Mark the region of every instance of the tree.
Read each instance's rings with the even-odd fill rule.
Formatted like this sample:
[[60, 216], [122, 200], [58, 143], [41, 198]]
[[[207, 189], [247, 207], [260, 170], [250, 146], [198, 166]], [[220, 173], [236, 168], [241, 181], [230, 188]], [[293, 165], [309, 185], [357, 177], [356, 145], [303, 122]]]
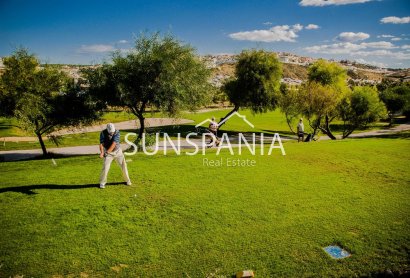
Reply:
[[368, 124], [376, 121], [386, 116], [387, 111], [382, 101], [381, 101], [375, 88], [367, 86], [358, 86], [353, 89], [353, 91], [346, 95], [341, 101], [338, 106], [338, 110], [340, 117], [343, 121], [343, 133], [342, 138], [346, 138], [355, 130], [359, 128], [365, 128]]
[[329, 62], [322, 59], [320, 59], [314, 63], [309, 67], [308, 72], [308, 82], [316, 82], [320, 84], [325, 86], [327, 85], [336, 87], [342, 91], [346, 85], [346, 81], [347, 75], [346, 71], [339, 65], [333, 62]]
[[332, 140], [336, 139], [330, 130], [329, 124], [337, 117], [336, 111], [335, 110], [339, 100], [338, 92], [330, 86], [325, 86], [315, 82], [305, 83], [300, 89], [299, 94], [299, 107], [302, 115], [306, 117], [311, 128], [312, 128], [314, 137], [319, 131], [329, 136]]
[[386, 86], [385, 89], [381, 92], [380, 96], [382, 100], [385, 104], [388, 111], [389, 118], [390, 122], [390, 127], [393, 123], [394, 115], [401, 112], [408, 117], [410, 113], [409, 114], [410, 108], [410, 84], [402, 83], [404, 84], [399, 84], [391, 86]]
[[18, 49], [12, 56], [4, 58], [5, 71], [0, 79], [1, 89], [0, 93], [1, 113], [6, 116], [13, 116], [17, 118], [20, 127], [26, 131], [35, 133], [41, 146], [44, 157], [48, 154], [42, 137], [51, 133], [56, 130], [65, 127], [75, 126], [89, 123], [98, 118], [98, 114], [94, 104], [90, 100], [88, 96], [82, 92], [78, 86], [64, 74], [56, 70], [46, 66], [41, 68], [37, 59], [33, 54], [29, 54], [26, 49]]
[[280, 97], [280, 82], [282, 75], [282, 68], [280, 63], [275, 54], [260, 50], [246, 50], [239, 55], [235, 70], [235, 78], [226, 82], [223, 87], [230, 101], [234, 106], [233, 110], [228, 113], [221, 121], [225, 119], [235, 112], [239, 110], [240, 107], [245, 108], [250, 108], [253, 113], [262, 113], [275, 108]]
[[126, 107], [139, 119], [140, 127], [137, 142], [145, 131], [144, 115], [148, 106], [154, 107], [171, 116], [175, 115], [183, 109], [193, 110], [207, 103], [209, 94], [208, 93], [212, 88], [208, 81], [210, 72], [202, 61], [196, 56], [193, 48], [188, 45], [184, 45], [173, 37], [169, 35], [162, 37], [157, 33], [151, 36], [142, 35], [136, 39], [135, 48], [125, 55], [119, 52], [113, 53], [113, 65], [106, 65], [94, 74], [95, 80], [90, 80], [90, 89], [105, 95], [114, 95], [121, 105]]
[[299, 91], [297, 87], [293, 86], [288, 86], [283, 82], [280, 87], [281, 96], [279, 100], [279, 106], [282, 113], [284, 114], [289, 128], [292, 133], [297, 134], [293, 129], [293, 125], [294, 121], [297, 117], [301, 115], [300, 107], [303, 105], [300, 102]]
[[12, 56], [3, 58], [3, 63], [5, 67], [5, 71], [0, 79], [0, 114], [3, 116], [12, 116], [16, 106], [20, 94], [30, 90], [33, 83], [34, 73], [39, 64], [34, 55], [29, 55], [26, 49], [18, 49]]
[[300, 101], [302, 114], [307, 117], [309, 123], [313, 130], [314, 136], [319, 130], [334, 140], [336, 138], [330, 130], [330, 123], [338, 116], [336, 106], [349, 90], [346, 81], [347, 76], [345, 70], [335, 63], [320, 59], [308, 68], [308, 81], [300, 88]]
[[87, 68], [81, 69], [81, 73], [82, 79], [80, 79], [82, 83], [84, 83], [88, 95], [90, 95], [100, 110], [106, 109], [108, 105], [113, 106], [122, 106], [123, 104], [120, 99], [117, 93], [117, 86], [112, 65], [104, 64], [96, 68]]

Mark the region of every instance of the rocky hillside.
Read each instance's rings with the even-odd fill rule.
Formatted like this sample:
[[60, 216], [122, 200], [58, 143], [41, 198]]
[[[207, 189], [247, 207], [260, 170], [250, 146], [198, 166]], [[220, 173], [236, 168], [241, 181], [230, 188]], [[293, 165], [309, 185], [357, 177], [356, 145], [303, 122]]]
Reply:
[[[373, 85], [381, 82], [383, 78], [387, 78], [397, 81], [410, 81], [410, 69], [399, 70], [391, 69], [385, 69], [353, 62], [345, 61], [340, 61], [339, 64], [346, 69], [349, 83], [359, 85]], [[234, 76], [236, 57], [235, 55], [223, 55], [220, 60], [218, 54], [210, 59], [206, 55], [204, 59], [212, 70], [213, 75], [211, 82], [218, 87], [222, 85], [225, 80]], [[305, 63], [306, 57], [301, 57], [305, 59], [303, 62], [298, 62], [298, 60], [290, 62], [285, 62], [282, 58], [283, 72], [283, 77], [282, 82], [293, 85], [297, 85], [300, 84], [307, 79], [307, 71], [309, 64], [313, 61], [306, 62]]]

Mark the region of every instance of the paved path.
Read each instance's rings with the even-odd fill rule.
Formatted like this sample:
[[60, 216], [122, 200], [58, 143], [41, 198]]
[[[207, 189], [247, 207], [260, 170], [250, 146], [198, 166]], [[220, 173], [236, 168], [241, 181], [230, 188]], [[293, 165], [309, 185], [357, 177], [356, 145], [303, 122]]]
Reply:
[[[390, 128], [386, 128], [378, 130], [375, 130], [351, 134], [348, 138], [356, 138], [375, 137], [380, 136], [397, 133], [399, 132], [406, 131], [410, 130], [410, 123], [405, 123], [407, 124], [402, 124], [394, 126]], [[319, 137], [319, 140], [330, 140], [329, 136], [323, 135]], [[337, 135], [336, 138], [338, 139], [342, 139], [342, 135]]]
[[388, 128], [383, 129], [364, 132], [359, 133], [350, 135], [349, 137], [356, 138], [366, 137], [377, 136], [395, 133], [399, 132], [406, 131], [410, 130], [410, 123], [405, 123], [407, 124], [402, 124]]
[[[49, 152], [61, 155], [75, 155], [98, 154], [99, 152], [98, 145], [92, 145], [90, 146], [77, 146], [73, 147], [53, 148], [48, 149]], [[42, 153], [41, 149], [34, 150], [22, 150], [4, 151], [0, 151], [0, 161], [14, 161], [33, 158], [41, 155]], [[370, 131], [359, 133], [353, 134], [348, 138], [357, 138], [370, 137], [397, 133], [397, 132], [410, 130], [410, 123], [395, 126], [391, 128], [379, 130]], [[181, 140], [181, 149], [186, 149], [193, 148], [193, 146], [189, 144], [184, 140]], [[291, 140], [295, 140], [298, 139], [294, 136], [289, 137], [285, 136], [281, 136], [282, 141]], [[199, 146], [201, 151], [202, 139], [190, 139]], [[234, 143], [237, 137], [233, 136], [229, 136], [233, 147], [239, 146]], [[160, 137], [160, 141], [159, 148], [161, 151], [164, 147], [162, 137]], [[268, 142], [271, 140], [272, 136], [265, 136], [265, 140]], [[326, 136], [321, 136], [319, 140], [325, 140], [330, 139]], [[122, 144], [122, 149], [124, 150], [130, 146], [126, 144]], [[169, 143], [167, 148], [170, 149]], [[249, 136], [246, 138], [251, 139]]]

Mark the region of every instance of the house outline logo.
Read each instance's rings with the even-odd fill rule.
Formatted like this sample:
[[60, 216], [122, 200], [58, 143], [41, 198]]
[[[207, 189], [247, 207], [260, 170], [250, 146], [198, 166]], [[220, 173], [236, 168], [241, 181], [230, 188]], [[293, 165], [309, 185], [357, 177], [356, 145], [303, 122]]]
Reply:
[[[230, 115], [219, 123], [218, 122], [218, 126], [224, 123], [228, 120], [233, 116], [235, 115], [242, 119], [245, 122], [251, 127], [254, 128], [254, 126], [251, 122], [247, 120], [245, 115], [242, 115], [236, 111]], [[208, 118], [196, 125], [194, 126], [197, 128], [208, 122], [212, 122], [212, 120]]]

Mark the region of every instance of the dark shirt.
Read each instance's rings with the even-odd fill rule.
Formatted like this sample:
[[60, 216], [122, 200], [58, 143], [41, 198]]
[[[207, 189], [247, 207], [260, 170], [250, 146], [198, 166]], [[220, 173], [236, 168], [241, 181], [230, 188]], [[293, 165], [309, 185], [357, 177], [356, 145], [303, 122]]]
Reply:
[[114, 151], [118, 150], [120, 147], [120, 134], [119, 130], [116, 130], [113, 135], [110, 135], [106, 129], [100, 133], [100, 144], [103, 144], [104, 147], [107, 151], [114, 141], [116, 144], [113, 150]]

